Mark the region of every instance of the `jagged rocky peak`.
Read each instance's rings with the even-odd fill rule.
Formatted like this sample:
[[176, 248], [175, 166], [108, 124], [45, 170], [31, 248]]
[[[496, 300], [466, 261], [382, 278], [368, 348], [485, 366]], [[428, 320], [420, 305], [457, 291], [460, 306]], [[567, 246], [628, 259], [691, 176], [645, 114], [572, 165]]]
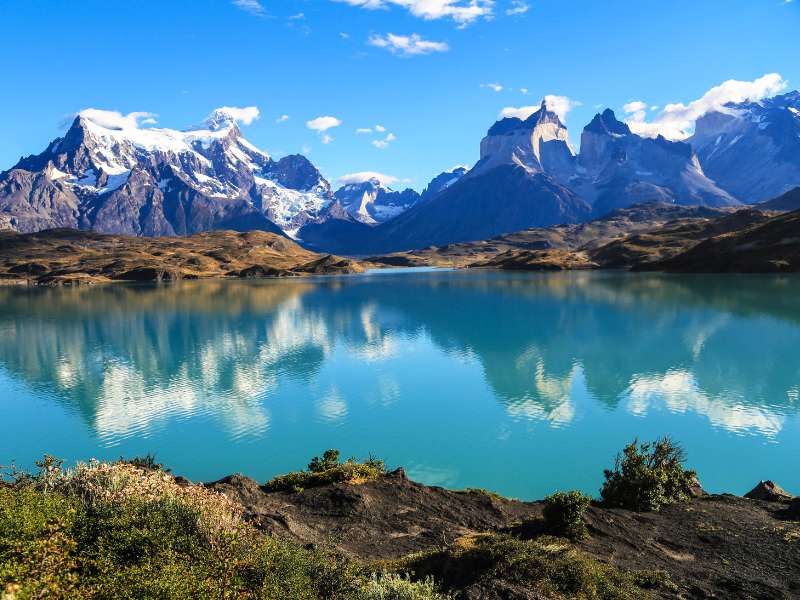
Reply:
[[584, 132], [602, 134], [612, 136], [630, 135], [631, 131], [628, 125], [618, 120], [613, 110], [608, 108], [601, 113], [597, 113], [589, 124], [584, 128]]
[[707, 177], [689, 143], [668, 140], [662, 136], [647, 138], [633, 133], [628, 125], [618, 120], [612, 110], [607, 109], [595, 116], [582, 132], [578, 174], [578, 179], [574, 184], [583, 196], [592, 202], [596, 214], [602, 215], [614, 209], [642, 202], [663, 202], [717, 206], [734, 205], [737, 201]]
[[214, 110], [206, 118], [203, 123], [205, 129], [212, 131], [218, 131], [222, 129], [238, 128], [235, 116], [231, 111], [223, 107]]
[[415, 190], [408, 188], [402, 191], [395, 191], [383, 183], [379, 177], [369, 177], [361, 181], [344, 185], [335, 192], [334, 196], [352, 218], [366, 224], [373, 225], [385, 222], [401, 214], [417, 203], [421, 197]]
[[427, 199], [434, 196], [458, 182], [470, 169], [464, 166], [458, 166], [448, 171], [442, 172], [431, 180], [424, 190], [421, 195], [422, 199]]
[[574, 166], [575, 152], [569, 142], [567, 129], [555, 112], [549, 109], [545, 98], [539, 109], [523, 120], [517, 117], [507, 117], [495, 123], [489, 130], [480, 145], [480, 160], [468, 175], [475, 176], [503, 165], [518, 165], [530, 174], [539, 173], [548, 173], [563, 177], [569, 177]]
[[286, 187], [297, 190], [316, 193], [329, 198], [332, 194], [330, 184], [321, 173], [305, 156], [298, 154], [286, 156], [271, 164], [267, 171], [267, 176], [272, 180]]

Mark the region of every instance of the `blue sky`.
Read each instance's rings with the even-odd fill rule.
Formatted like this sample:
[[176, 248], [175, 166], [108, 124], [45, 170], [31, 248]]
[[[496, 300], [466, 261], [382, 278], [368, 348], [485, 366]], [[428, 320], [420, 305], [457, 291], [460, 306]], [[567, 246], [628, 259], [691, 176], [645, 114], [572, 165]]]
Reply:
[[[0, 170], [12, 166], [21, 155], [39, 152], [63, 131], [65, 120], [84, 108], [157, 113], [158, 126], [182, 129], [199, 122], [216, 106], [257, 106], [261, 117], [242, 129], [249, 140], [276, 156], [304, 151], [332, 182], [346, 174], [371, 170], [398, 178], [394, 187], [423, 187], [433, 175], [458, 164], [473, 164], [477, 158], [480, 139], [504, 108], [537, 105], [544, 95], [564, 96], [572, 107], [565, 118], [574, 144], [599, 105], [614, 108], [621, 117], [625, 104], [641, 100], [645, 120], [656, 119], [665, 104], [694, 101], [725, 80], [754, 81], [771, 72], [781, 76], [760, 86], [768, 90], [800, 88], [800, 0], [672, 0], [668, 2], [605, 0], [179, 0], [145, 2], [1, 0], [0, 52], [4, 66], [1, 102], [6, 121], [0, 152]], [[342, 123], [320, 132], [310, 129], [306, 123], [329, 115]]]

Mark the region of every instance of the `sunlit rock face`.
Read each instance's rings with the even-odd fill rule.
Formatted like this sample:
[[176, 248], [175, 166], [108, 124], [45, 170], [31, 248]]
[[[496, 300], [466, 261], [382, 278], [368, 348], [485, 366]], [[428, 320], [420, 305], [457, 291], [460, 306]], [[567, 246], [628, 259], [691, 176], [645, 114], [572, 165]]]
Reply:
[[470, 176], [477, 176], [499, 166], [512, 164], [520, 166], [529, 174], [548, 173], [561, 180], [568, 179], [574, 169], [575, 152], [568, 140], [568, 131], [556, 113], [548, 109], [544, 100], [540, 109], [524, 120], [514, 117], [509, 117], [495, 123], [481, 142], [480, 147], [480, 160], [470, 172]]

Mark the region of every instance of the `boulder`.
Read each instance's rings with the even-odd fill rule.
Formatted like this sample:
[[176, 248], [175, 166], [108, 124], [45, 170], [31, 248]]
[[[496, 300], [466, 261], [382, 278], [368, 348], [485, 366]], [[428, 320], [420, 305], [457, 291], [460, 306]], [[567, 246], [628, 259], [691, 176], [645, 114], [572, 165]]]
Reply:
[[790, 500], [794, 497], [784, 490], [781, 486], [770, 480], [761, 480], [754, 488], [744, 495], [745, 498], [759, 500], [774, 502], [780, 502]]
[[690, 484], [690, 493], [693, 497], [698, 498], [706, 495], [706, 493], [702, 487], [699, 478], [695, 475], [692, 480]]

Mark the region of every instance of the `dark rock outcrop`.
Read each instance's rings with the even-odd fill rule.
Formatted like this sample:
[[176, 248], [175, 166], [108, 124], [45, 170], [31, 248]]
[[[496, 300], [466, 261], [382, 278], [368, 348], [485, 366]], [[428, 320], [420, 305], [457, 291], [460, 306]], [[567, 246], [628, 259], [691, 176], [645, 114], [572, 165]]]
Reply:
[[752, 499], [774, 502], [781, 502], [789, 500], [794, 497], [787, 492], [782, 487], [770, 480], [761, 480], [754, 488], [744, 495], [745, 498]]

